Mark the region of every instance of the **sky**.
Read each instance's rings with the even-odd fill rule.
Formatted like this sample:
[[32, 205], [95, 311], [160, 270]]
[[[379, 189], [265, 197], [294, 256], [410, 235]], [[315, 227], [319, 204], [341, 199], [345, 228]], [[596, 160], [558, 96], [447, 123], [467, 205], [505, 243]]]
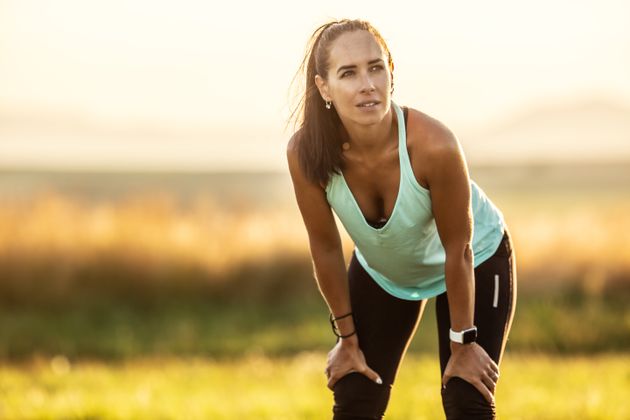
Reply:
[[285, 166], [285, 145], [293, 130], [285, 127], [294, 95], [289, 88], [312, 30], [326, 21], [341, 18], [365, 18], [374, 24], [384, 36], [394, 57], [396, 89], [393, 100], [422, 110], [446, 123], [461, 139], [478, 128], [495, 124], [530, 108], [551, 103], [570, 104], [594, 97], [624, 105], [630, 104], [630, 2], [618, 0], [504, 2], [499, 0], [426, 2], [322, 1], [307, 3], [280, 0], [239, 2], [173, 1], [0, 0], [0, 167], [35, 167], [101, 169], [283, 170]]

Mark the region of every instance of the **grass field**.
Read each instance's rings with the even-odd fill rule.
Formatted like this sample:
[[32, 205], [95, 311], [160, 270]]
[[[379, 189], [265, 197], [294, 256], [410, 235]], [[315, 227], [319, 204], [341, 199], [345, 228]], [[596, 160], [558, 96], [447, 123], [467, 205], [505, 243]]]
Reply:
[[[72, 174], [0, 172], [0, 419], [330, 419], [332, 396], [324, 382], [325, 354], [335, 344], [328, 323], [326, 305], [317, 291], [305, 232], [287, 177], [256, 175]], [[578, 167], [569, 168], [499, 168], [474, 171], [475, 179], [505, 214], [516, 248], [519, 297], [497, 396], [499, 419], [630, 419], [630, 306], [630, 246], [624, 233], [630, 231], [630, 172], [627, 167]], [[434, 302], [430, 301], [401, 370], [386, 419], [441, 419]], [[341, 228], [346, 257], [353, 246]]]
[[[135, 359], [139, 357], [168, 355], [178, 357], [210, 356], [222, 360], [256, 353], [274, 357], [283, 357], [306, 351], [328, 351], [334, 344], [326, 306], [320, 297], [313, 296], [309, 299], [297, 299], [291, 303], [250, 303], [234, 301], [220, 303], [203, 300], [156, 304], [153, 308], [142, 308], [132, 304], [111, 303], [99, 306], [95, 303], [83, 306], [46, 309], [22, 308], [0, 309], [0, 360], [13, 361], [27, 360], [38, 355], [50, 357], [60, 353], [71, 360], [88, 357], [109, 360]], [[629, 353], [630, 312], [626, 300], [599, 299], [583, 296], [572, 300], [560, 295], [556, 299], [524, 296], [518, 303], [507, 350], [517, 354], [540, 353], [563, 355], [610, 353]], [[430, 299], [409, 350], [414, 353], [437, 354], [437, 334], [434, 305], [436, 299]], [[579, 325], [588, 325], [587, 331]]]
[[[325, 387], [325, 353], [299, 353], [289, 358], [269, 358], [254, 355], [229, 361], [218, 362], [208, 358], [169, 358], [128, 360], [122, 363], [84, 362], [73, 364], [63, 357], [33, 360], [26, 364], [0, 366], [0, 419], [173, 419], [254, 420], [325, 419], [331, 417], [332, 393]], [[630, 418], [627, 390], [630, 386], [630, 356], [604, 355], [593, 357], [555, 357], [531, 355], [508, 356], [503, 361], [500, 380], [496, 395], [498, 418], [515, 420], [522, 419], [542, 420], [549, 419], [617, 420]], [[440, 397], [439, 365], [436, 357], [407, 355], [393, 389], [386, 420], [415, 420], [443, 418]]]
[[[65, 301], [89, 289], [102, 293], [148, 295], [161, 288], [205, 287], [222, 283], [240, 284], [227, 278], [230, 272], [247, 264], [258, 265], [288, 257], [308, 258], [308, 239], [287, 177], [254, 175], [213, 176], [137, 175], [4, 174], [0, 173], [0, 298], [0, 302], [15, 303]], [[560, 169], [502, 168], [485, 172], [473, 171], [480, 184], [505, 215], [515, 245], [521, 291], [545, 292], [570, 285], [593, 295], [630, 289], [630, 246], [622, 232], [630, 231], [630, 195], [628, 170], [616, 167], [601, 175], [602, 168], [578, 168]], [[352, 242], [339, 224], [346, 258], [351, 254]], [[292, 288], [295, 281], [279, 271], [276, 282]], [[313, 286], [310, 279], [299, 284]]]

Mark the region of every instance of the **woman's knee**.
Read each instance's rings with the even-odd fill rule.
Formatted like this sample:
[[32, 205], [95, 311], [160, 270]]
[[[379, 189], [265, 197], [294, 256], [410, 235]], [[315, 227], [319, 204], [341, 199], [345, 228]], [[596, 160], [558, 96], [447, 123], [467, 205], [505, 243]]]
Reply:
[[362, 374], [358, 373], [349, 373], [340, 379], [333, 387], [334, 395], [334, 403], [333, 410], [335, 420], [348, 419], [382, 419], [386, 410], [390, 395], [391, 386], [386, 382], [381, 385], [377, 384]]
[[476, 420], [496, 419], [495, 405], [489, 403], [479, 391], [470, 383], [459, 377], [452, 377], [447, 383], [445, 388], [442, 391], [442, 403], [447, 420], [463, 420], [465, 419]]

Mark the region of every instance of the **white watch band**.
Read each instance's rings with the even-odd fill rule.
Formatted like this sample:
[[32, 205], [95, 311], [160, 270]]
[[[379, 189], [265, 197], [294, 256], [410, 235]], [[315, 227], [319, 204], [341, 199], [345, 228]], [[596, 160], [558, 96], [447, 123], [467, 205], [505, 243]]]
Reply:
[[477, 330], [476, 326], [474, 326], [470, 328], [459, 332], [454, 331], [451, 329], [449, 329], [449, 337], [451, 341], [462, 344], [464, 343], [464, 334], [467, 332], [471, 331], [475, 331]]

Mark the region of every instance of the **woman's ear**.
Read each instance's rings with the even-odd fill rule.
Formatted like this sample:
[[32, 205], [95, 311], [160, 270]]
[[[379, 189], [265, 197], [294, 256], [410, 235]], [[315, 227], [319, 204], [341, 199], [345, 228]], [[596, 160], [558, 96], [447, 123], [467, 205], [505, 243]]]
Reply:
[[324, 101], [331, 101], [330, 97], [328, 93], [328, 86], [326, 80], [323, 78], [318, 74], [316, 75], [315, 76], [315, 83]]

